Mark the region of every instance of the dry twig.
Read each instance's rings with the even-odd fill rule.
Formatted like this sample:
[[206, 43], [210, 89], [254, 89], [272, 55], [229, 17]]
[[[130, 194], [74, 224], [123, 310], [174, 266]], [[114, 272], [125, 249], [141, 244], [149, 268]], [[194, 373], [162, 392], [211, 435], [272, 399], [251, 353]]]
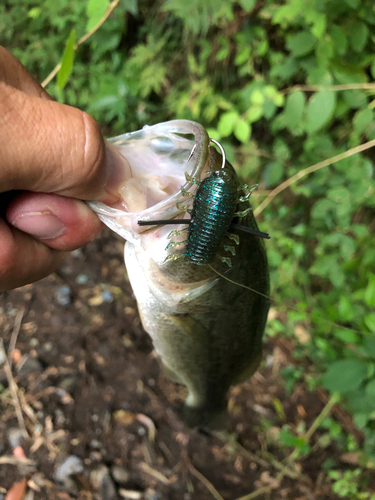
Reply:
[[267, 197], [254, 211], [254, 215], [255, 217], [260, 214], [277, 195], [297, 181], [306, 176], [320, 169], [338, 162], [346, 158], [348, 158], [358, 153], [362, 152], [375, 146], [375, 140], [371, 140], [359, 146], [352, 148], [345, 152], [318, 163], [302, 170], [296, 174], [285, 181], [277, 187], [271, 191]]
[[315, 92], [316, 91], [326, 90], [331, 91], [359, 90], [375, 90], [375, 83], [350, 83], [352, 84], [330, 85], [296, 85], [285, 89], [280, 91], [283, 94], [288, 94], [298, 90]]
[[26, 309], [22, 308], [17, 312], [17, 314], [15, 318], [14, 325], [10, 340], [8, 351], [8, 358], [10, 369], [12, 368], [12, 363], [13, 361], [12, 354], [16, 346], [18, 336], [22, 322], [25, 311], [25, 310]]
[[210, 481], [197, 470], [195, 468], [188, 459], [187, 461], [187, 465], [190, 472], [207, 488], [216, 500], [224, 500], [223, 498]]
[[[107, 10], [99, 22], [87, 33], [80, 38], [74, 46], [74, 50], [75, 50], [96, 32], [103, 24], [107, 19], [116, 6], [118, 5], [120, 0], [113, 0], [109, 6]], [[61, 67], [61, 63], [59, 63], [46, 78], [41, 84], [44, 89], [56, 75]]]
[[10, 392], [12, 396], [13, 403], [15, 407], [16, 414], [18, 422], [24, 438], [28, 438], [29, 436], [25, 424], [23, 417], [22, 410], [20, 402], [18, 395], [19, 390], [17, 385], [13, 377], [11, 368], [9, 362], [8, 358], [5, 353], [4, 344], [2, 339], [0, 339], [0, 350], [3, 354], [4, 360], [4, 369], [8, 382]]

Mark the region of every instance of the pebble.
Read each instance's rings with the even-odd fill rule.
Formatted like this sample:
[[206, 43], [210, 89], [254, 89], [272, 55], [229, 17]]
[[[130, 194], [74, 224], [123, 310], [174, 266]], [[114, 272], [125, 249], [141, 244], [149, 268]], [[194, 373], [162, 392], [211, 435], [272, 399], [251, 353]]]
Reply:
[[116, 488], [110, 475], [109, 469], [105, 465], [101, 465], [98, 469], [93, 470], [90, 475], [90, 478], [94, 487], [97, 491], [100, 498], [107, 500], [116, 500], [117, 498]]
[[112, 476], [115, 481], [120, 485], [124, 485], [130, 481], [131, 476], [130, 472], [123, 467], [117, 465], [113, 465], [111, 469]]
[[21, 430], [17, 428], [10, 428], [8, 432], [8, 441], [10, 445], [13, 449], [20, 445], [21, 445], [22, 442], [24, 438], [23, 439], [23, 434]]
[[113, 297], [111, 293], [107, 290], [102, 293], [102, 298], [104, 302], [111, 302], [113, 301]]
[[23, 356], [17, 365], [18, 375], [21, 380], [27, 379], [30, 374], [37, 372], [42, 372], [43, 368], [39, 360], [30, 354], [29, 355]]
[[84, 274], [81, 274], [77, 276], [76, 281], [77, 284], [82, 285], [86, 284], [89, 280], [89, 278], [88, 276]]
[[61, 381], [58, 385], [58, 387], [62, 389], [68, 393], [72, 393], [77, 383], [77, 376], [73, 375], [63, 378]]
[[101, 442], [96, 439], [93, 439], [90, 443], [90, 447], [95, 450], [98, 450], [102, 448], [102, 446]]
[[71, 303], [71, 288], [68, 286], [61, 286], [56, 290], [55, 295], [55, 296], [57, 303], [63, 306], [69, 306]]
[[74, 455], [70, 455], [58, 466], [55, 472], [54, 476], [57, 481], [64, 483], [73, 475], [77, 474], [82, 473], [84, 469], [82, 460], [78, 457]]

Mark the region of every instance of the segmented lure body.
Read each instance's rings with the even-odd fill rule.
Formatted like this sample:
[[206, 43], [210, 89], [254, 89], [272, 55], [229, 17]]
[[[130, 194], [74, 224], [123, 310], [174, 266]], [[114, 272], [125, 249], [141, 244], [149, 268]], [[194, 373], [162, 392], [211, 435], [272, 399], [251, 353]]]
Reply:
[[225, 168], [216, 171], [202, 181], [196, 193], [192, 211], [185, 254], [185, 259], [196, 264], [207, 264], [212, 263], [222, 241], [234, 217], [239, 196], [238, 193], [238, 183], [236, 174], [233, 169]]

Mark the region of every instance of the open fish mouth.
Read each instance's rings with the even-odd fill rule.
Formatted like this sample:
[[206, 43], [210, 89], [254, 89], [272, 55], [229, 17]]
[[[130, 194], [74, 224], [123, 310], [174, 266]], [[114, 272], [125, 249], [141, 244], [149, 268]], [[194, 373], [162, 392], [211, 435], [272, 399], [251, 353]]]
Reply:
[[[192, 199], [187, 199], [182, 192], [184, 190], [193, 192], [196, 187], [193, 183], [186, 180], [185, 173], [195, 178], [200, 178], [210, 173], [209, 150], [210, 140], [206, 131], [200, 124], [187, 120], [174, 120], [150, 126], [146, 126], [141, 130], [124, 134], [108, 140], [126, 159], [129, 164], [129, 176], [119, 187], [120, 201], [115, 205], [110, 206], [94, 201], [88, 203], [102, 221], [114, 231], [136, 246], [147, 243], [150, 226], [140, 226], [137, 221], [166, 220], [177, 218], [188, 218], [186, 213], [181, 214], [181, 210], [176, 206], [179, 201], [188, 206]], [[159, 227], [157, 237], [164, 237], [168, 228]], [[155, 226], [151, 226], [153, 235], [155, 238]]]

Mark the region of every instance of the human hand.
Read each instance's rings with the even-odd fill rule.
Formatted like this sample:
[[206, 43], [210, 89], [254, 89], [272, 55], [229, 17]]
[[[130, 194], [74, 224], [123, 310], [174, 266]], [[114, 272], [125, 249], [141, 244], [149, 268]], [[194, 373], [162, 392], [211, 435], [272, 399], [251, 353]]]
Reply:
[[117, 188], [130, 168], [125, 159], [104, 140], [94, 119], [85, 113], [72, 107], [53, 102], [45, 91], [31, 76], [18, 60], [0, 46], [0, 292], [7, 290], [41, 279], [59, 267], [66, 253], [89, 242], [100, 232], [102, 225], [97, 217], [82, 200], [97, 200], [113, 204], [118, 199]]

